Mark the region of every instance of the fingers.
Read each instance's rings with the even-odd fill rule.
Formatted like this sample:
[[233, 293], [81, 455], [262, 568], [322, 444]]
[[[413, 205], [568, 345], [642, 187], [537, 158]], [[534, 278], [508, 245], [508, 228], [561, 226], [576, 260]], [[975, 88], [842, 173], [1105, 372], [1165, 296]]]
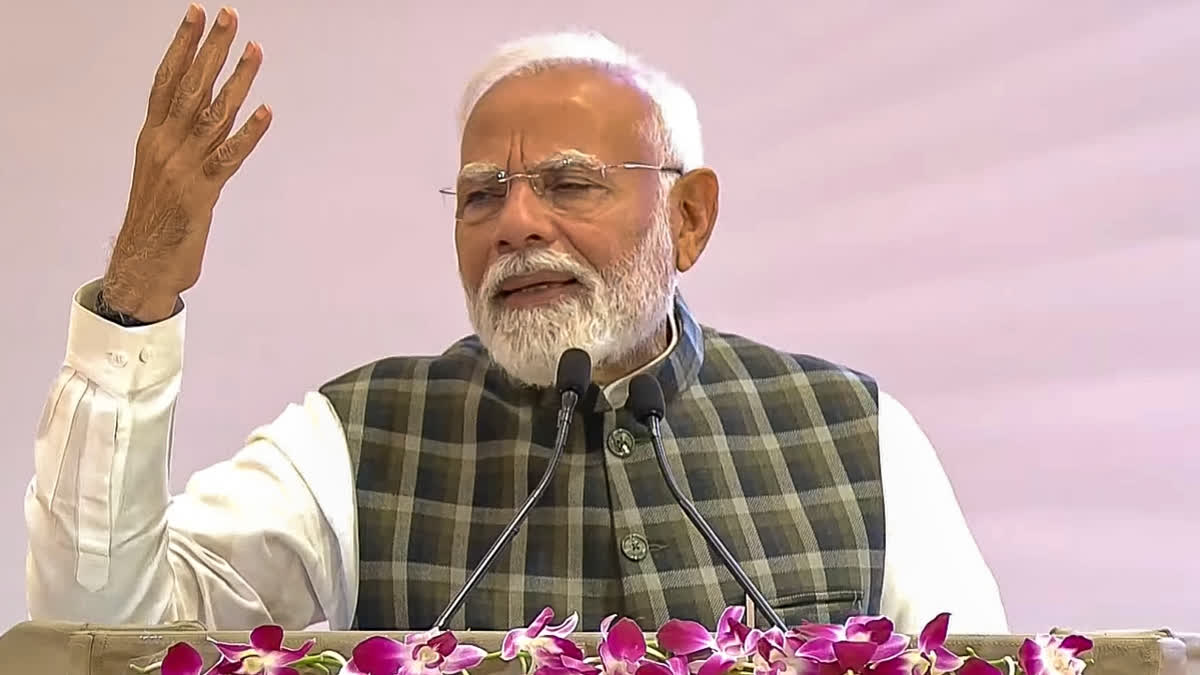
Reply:
[[197, 111], [208, 105], [215, 80], [224, 65], [236, 31], [237, 23], [237, 15], [233, 9], [226, 7], [219, 11], [213, 27], [195, 59], [180, 80], [174, 92], [168, 114], [168, 123], [187, 125], [191, 123]]
[[147, 126], [159, 125], [166, 117], [171, 104], [173, 95], [180, 80], [191, 64], [204, 29], [204, 11], [199, 5], [191, 4], [156, 72], [148, 103]]
[[198, 115], [188, 142], [196, 146], [202, 154], [207, 154], [226, 138], [248, 93], [252, 83], [262, 63], [262, 49], [257, 43], [252, 42], [247, 44], [243, 53], [233, 72], [211, 104]]
[[264, 105], [260, 105], [238, 132], [222, 143], [206, 157], [202, 166], [204, 175], [220, 184], [226, 182], [240, 167], [244, 161], [257, 145], [269, 126], [272, 116], [270, 109]]

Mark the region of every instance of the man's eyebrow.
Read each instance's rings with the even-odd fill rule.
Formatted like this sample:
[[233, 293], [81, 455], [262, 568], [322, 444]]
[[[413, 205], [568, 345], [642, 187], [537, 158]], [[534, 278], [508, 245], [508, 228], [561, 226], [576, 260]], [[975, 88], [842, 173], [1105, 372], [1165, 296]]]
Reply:
[[[574, 149], [565, 149], [550, 154], [528, 169], [532, 172], [552, 167], [565, 161], [569, 161], [573, 164], [590, 168], [601, 168], [605, 163], [595, 155]], [[458, 173], [458, 180], [478, 180], [492, 177], [505, 169], [496, 163], [479, 161], [465, 164]]]
[[553, 153], [545, 158], [535, 166], [539, 168], [546, 167], [566, 161], [586, 167], [597, 168], [604, 166], [604, 162], [597, 156], [574, 149], [567, 149]]
[[503, 170], [499, 165], [487, 162], [472, 162], [464, 165], [460, 170], [457, 176], [458, 180], [474, 180], [491, 177]]

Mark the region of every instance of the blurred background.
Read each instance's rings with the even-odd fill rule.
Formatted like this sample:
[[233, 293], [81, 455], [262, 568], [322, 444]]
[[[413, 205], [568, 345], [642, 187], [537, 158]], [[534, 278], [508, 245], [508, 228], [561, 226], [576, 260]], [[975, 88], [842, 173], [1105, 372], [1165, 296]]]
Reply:
[[[176, 429], [172, 486], [178, 490], [193, 471], [233, 454], [248, 432], [333, 375], [382, 355], [437, 352], [469, 330], [456, 271], [450, 205], [436, 192], [458, 169], [453, 116], [462, 84], [495, 44], [530, 32], [574, 27], [599, 29], [678, 78], [699, 101], [709, 164], [722, 178], [722, 208], [715, 239], [682, 288], [703, 322], [790, 350], [811, 353], [872, 373], [916, 415], [938, 448], [971, 526], [1001, 585], [1014, 631], [1155, 627], [1200, 630], [1200, 509], [1197, 386], [1200, 382], [1200, 226], [1200, 1], [816, 2], [459, 2], [244, 0], [235, 55], [248, 39], [262, 41], [266, 61], [245, 110], [264, 100], [276, 111], [273, 127], [218, 204], [203, 279], [189, 295], [186, 370]], [[0, 627], [25, 619], [23, 506], [38, 415], [62, 359], [72, 292], [102, 272], [125, 209], [135, 139], [156, 65], [186, 9], [185, 1], [7, 3], [0, 27], [0, 78], [6, 99], [0, 119], [0, 219], [7, 244], [0, 251], [0, 286], [4, 291], [0, 443], [7, 463], [0, 489]]]

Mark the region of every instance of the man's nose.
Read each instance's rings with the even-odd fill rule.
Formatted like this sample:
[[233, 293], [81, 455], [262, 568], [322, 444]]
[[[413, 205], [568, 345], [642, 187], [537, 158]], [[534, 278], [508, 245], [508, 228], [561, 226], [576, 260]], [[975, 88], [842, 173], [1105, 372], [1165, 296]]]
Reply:
[[543, 201], [535, 192], [527, 180], [518, 179], [510, 183], [507, 196], [500, 211], [496, 214], [495, 245], [498, 253], [504, 253], [522, 249], [528, 246], [549, 246], [555, 239], [554, 228], [547, 208]]

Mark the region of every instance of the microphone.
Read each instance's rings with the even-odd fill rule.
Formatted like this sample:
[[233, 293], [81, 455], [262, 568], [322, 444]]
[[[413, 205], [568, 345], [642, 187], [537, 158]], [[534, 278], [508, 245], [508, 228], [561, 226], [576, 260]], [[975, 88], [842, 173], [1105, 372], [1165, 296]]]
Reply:
[[749, 578], [719, 537], [697, 510], [693, 503], [684, 495], [668, 465], [661, 435], [660, 422], [664, 418], [665, 408], [664, 398], [660, 385], [653, 376], [645, 373], [635, 376], [630, 382], [626, 406], [638, 421], [649, 428], [656, 458], [661, 471], [674, 498], [691, 522], [718, 556], [739, 585], [774, 626], [786, 633], [788, 629], [784, 622]]
[[531, 509], [540, 499], [546, 490], [556, 470], [567, 441], [570, 422], [576, 406], [584, 395], [591, 382], [591, 359], [587, 352], [574, 348], [566, 350], [560, 357], [556, 377], [556, 388], [560, 395], [560, 404], [557, 417], [557, 431], [551, 459], [538, 484], [509, 523], [490, 547], [461, 589], [440, 614], [431, 630], [444, 630], [446, 625], [462, 605], [466, 597], [486, 573], [499, 553], [515, 536]]

